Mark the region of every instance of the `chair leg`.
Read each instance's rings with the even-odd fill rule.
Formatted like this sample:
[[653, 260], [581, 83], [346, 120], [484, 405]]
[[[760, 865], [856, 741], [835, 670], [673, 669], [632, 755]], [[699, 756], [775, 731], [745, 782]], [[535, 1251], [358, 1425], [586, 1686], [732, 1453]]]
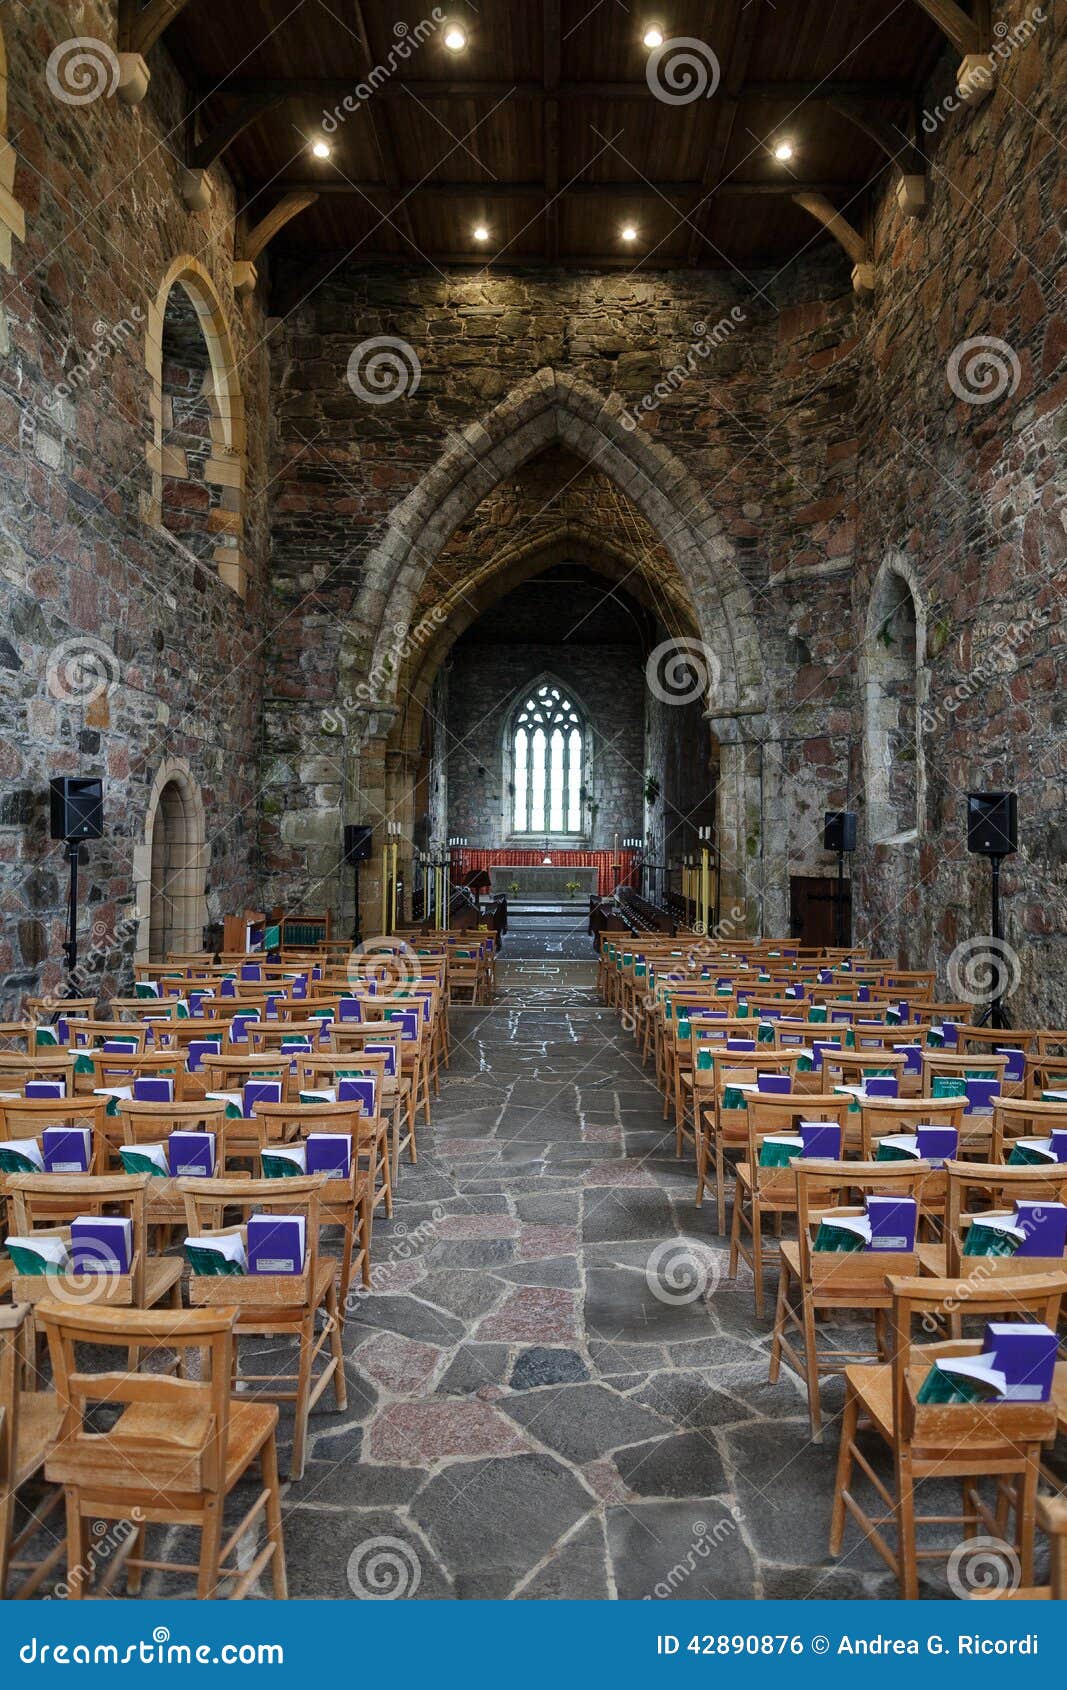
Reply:
[[369, 1180], [360, 1201], [360, 1231], [363, 1256], [361, 1275], [363, 1286], [369, 1289], [371, 1285], [371, 1242], [373, 1223], [373, 1192]]
[[846, 1388], [846, 1401], [841, 1426], [839, 1452], [835, 1480], [829, 1546], [830, 1556], [840, 1555], [847, 1516], [844, 1495], [850, 1487], [853, 1461], [853, 1445], [857, 1432], [859, 1416], [859, 1399], [850, 1388]]
[[81, 1513], [79, 1491], [73, 1485], [66, 1488], [67, 1572], [68, 1599], [84, 1600], [89, 1574], [87, 1548], [87, 1524]]
[[[136, 1596], [140, 1594], [144, 1569], [136, 1565], [129, 1565], [126, 1572], [126, 1591], [129, 1596]], [[142, 1519], [134, 1528], [134, 1539], [130, 1553], [132, 1559], [141, 1559], [145, 1552], [146, 1524]]]
[[802, 1315], [804, 1338], [806, 1378], [811, 1434], [814, 1442], [821, 1442], [822, 1438], [818, 1358], [814, 1309], [810, 1298], [805, 1295], [801, 1286]]
[[736, 1279], [739, 1257], [740, 1232], [741, 1192], [740, 1183], [735, 1186], [734, 1202], [730, 1238], [730, 1249], [728, 1269], [728, 1278]]
[[774, 1324], [770, 1351], [768, 1379], [769, 1383], [777, 1383], [780, 1374], [782, 1337], [784, 1332], [786, 1311], [788, 1304], [788, 1292], [789, 1270], [784, 1257], [780, 1265]]
[[897, 1458], [897, 1493], [896, 1504], [898, 1583], [900, 1596], [906, 1600], [918, 1600], [918, 1574], [914, 1483], [910, 1466], [905, 1460]]
[[764, 1315], [763, 1257], [762, 1246], [762, 1223], [758, 1202], [753, 1192], [751, 1203], [751, 1221], [754, 1285], [754, 1301], [756, 1318], [762, 1320]]
[[1017, 1532], [1022, 1584], [1027, 1587], [1033, 1584], [1034, 1541], [1036, 1518], [1036, 1506], [1039, 1471], [1039, 1462], [1035, 1453], [1031, 1452], [1024, 1471], [1017, 1481], [1016, 1489], [1017, 1507]]
[[3, 1484], [0, 1488], [0, 1603], [6, 1599], [11, 1540], [14, 1510], [14, 1495], [7, 1486]]
[[287, 1600], [288, 1593], [280, 1494], [280, 1485], [275, 1432], [273, 1428], [263, 1448], [261, 1459], [264, 1487], [267, 1492], [266, 1513], [266, 1528], [268, 1537], [274, 1548], [271, 1566], [273, 1597], [278, 1600]]
[[715, 1142], [716, 1196], [718, 1225], [717, 1229], [719, 1237], [726, 1236], [725, 1207], [725, 1160], [724, 1151], [721, 1139], [716, 1131]]
[[201, 1545], [198, 1571], [197, 1600], [210, 1600], [216, 1596], [218, 1584], [223, 1522], [223, 1500], [221, 1496], [213, 1496], [207, 1502], [204, 1509], [201, 1530]]
[[297, 1383], [294, 1404], [294, 1419], [293, 1442], [290, 1466], [290, 1479], [297, 1480], [303, 1476], [308, 1423], [312, 1365], [311, 1354], [314, 1342], [314, 1311], [302, 1321], [298, 1340], [299, 1349]]
[[338, 1296], [336, 1283], [332, 1283], [327, 1294], [326, 1309], [331, 1322], [330, 1343], [331, 1354], [336, 1363], [333, 1382], [337, 1411], [343, 1411], [347, 1405], [347, 1382], [344, 1366], [341, 1325], [339, 1317]]

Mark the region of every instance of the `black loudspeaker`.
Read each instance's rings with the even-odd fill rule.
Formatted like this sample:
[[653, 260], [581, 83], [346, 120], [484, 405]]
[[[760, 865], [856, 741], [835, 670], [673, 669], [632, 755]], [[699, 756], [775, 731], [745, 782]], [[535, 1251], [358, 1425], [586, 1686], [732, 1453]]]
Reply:
[[995, 857], [1016, 853], [1017, 848], [1017, 796], [1015, 792], [972, 792], [967, 794], [967, 844], [969, 853]]
[[857, 850], [857, 813], [846, 811], [827, 811], [824, 815], [824, 847], [827, 851], [851, 853]]
[[101, 779], [58, 777], [50, 781], [50, 829], [52, 838], [58, 840], [79, 840], [100, 838], [103, 833], [103, 796]]
[[363, 825], [349, 824], [344, 827], [344, 863], [353, 864], [369, 859], [372, 851], [372, 827]]

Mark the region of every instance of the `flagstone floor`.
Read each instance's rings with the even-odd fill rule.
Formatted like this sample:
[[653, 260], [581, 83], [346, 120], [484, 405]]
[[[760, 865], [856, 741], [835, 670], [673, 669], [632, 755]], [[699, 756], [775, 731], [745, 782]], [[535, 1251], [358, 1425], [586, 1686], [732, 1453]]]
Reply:
[[750, 1283], [725, 1284], [726, 1244], [710, 1235], [710, 1210], [694, 1210], [692, 1165], [676, 1162], [656, 1091], [611, 1015], [595, 1004], [592, 964], [541, 959], [503, 964], [497, 1007], [453, 1012], [454, 1055], [414, 1170], [404, 1165], [395, 1217], [375, 1231], [375, 1291], [357, 1298], [344, 1332], [350, 1405], [342, 1416], [316, 1412], [305, 1476], [285, 1489], [285, 1530], [291, 1594], [296, 1597], [415, 1596], [419, 1598], [866, 1597], [892, 1594], [892, 1582], [870, 1550], [855, 1542], [837, 1565], [825, 1556], [837, 1432], [813, 1447], [797, 1381], [767, 1382], [767, 1330], [754, 1322]]

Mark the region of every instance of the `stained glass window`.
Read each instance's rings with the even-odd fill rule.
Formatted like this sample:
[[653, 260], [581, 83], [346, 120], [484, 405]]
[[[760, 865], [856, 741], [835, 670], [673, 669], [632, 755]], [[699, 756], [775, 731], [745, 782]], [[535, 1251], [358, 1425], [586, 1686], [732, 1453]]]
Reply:
[[512, 741], [514, 798], [512, 830], [516, 833], [547, 834], [578, 833], [582, 832], [582, 791], [584, 776], [584, 734], [580, 713], [562, 689], [548, 681], [528, 695], [515, 718]]

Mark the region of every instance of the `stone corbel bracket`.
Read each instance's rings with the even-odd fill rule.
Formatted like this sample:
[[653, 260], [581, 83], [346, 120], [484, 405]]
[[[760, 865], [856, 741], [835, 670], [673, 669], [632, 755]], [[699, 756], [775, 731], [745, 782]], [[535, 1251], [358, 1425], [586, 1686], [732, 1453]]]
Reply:
[[922, 9], [938, 27], [961, 56], [961, 63], [957, 72], [957, 96], [966, 106], [975, 107], [982, 103], [992, 91], [996, 78], [996, 63], [990, 52], [988, 6], [978, 6], [978, 17], [972, 18], [953, 0], [916, 0]]

